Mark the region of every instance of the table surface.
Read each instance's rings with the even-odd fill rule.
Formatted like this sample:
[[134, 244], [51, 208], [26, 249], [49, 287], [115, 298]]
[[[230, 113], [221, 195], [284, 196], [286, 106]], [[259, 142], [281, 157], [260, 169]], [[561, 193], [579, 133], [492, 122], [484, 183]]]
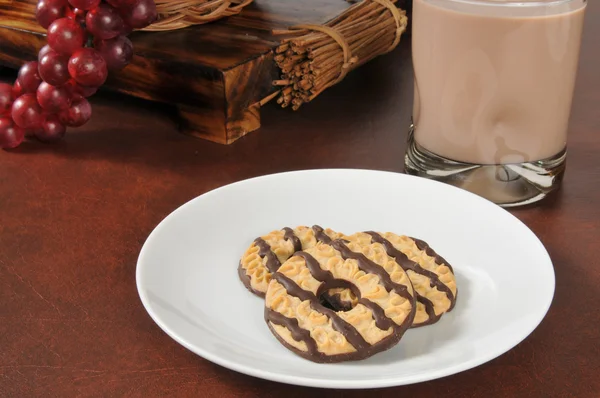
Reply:
[[[136, 259], [147, 236], [164, 217], [183, 203], [214, 188], [254, 176], [297, 169], [340, 167], [401, 171], [412, 98], [412, 75], [409, 44], [406, 39], [395, 52], [379, 58], [350, 74], [345, 81], [295, 113], [269, 105], [263, 111], [263, 128], [227, 147], [178, 134], [173, 114], [168, 107], [106, 93], [93, 97], [94, 115], [90, 124], [69, 134], [67, 140], [55, 146], [30, 142], [16, 150], [0, 154], [0, 397], [62, 396], [148, 396], [291, 397], [295, 396], [362, 397], [365, 391], [331, 391], [285, 385], [245, 376], [208, 362], [174, 342], [154, 324], [141, 305], [135, 286]], [[554, 260], [557, 282], [554, 302], [543, 322], [526, 340], [504, 355], [477, 368], [441, 379], [414, 385], [371, 391], [374, 396], [391, 397], [399, 396], [598, 397], [600, 393], [600, 205], [600, 112], [600, 2], [594, 1], [589, 5], [571, 125], [568, 169], [561, 191], [536, 207], [511, 211], [538, 235]]]

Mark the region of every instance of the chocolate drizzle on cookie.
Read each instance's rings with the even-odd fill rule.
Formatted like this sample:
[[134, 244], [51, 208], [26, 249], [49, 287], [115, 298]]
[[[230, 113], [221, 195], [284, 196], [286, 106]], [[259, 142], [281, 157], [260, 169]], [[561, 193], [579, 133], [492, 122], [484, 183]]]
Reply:
[[323, 228], [317, 225], [312, 226], [312, 228], [315, 235], [316, 240], [323, 243], [328, 244], [332, 243], [332, 239], [325, 233]]
[[426, 312], [428, 316], [427, 320], [418, 324], [413, 324], [410, 328], [416, 328], [433, 324], [437, 322], [441, 317], [444, 313], [440, 313], [438, 316], [435, 312], [434, 306], [432, 302], [427, 298], [423, 296], [416, 292], [417, 301], [423, 304]]
[[353, 326], [344, 320], [334, 311], [323, 306], [319, 301], [317, 295], [300, 287], [293, 281], [281, 273], [275, 273], [272, 277], [286, 289], [287, 293], [303, 301], [309, 301], [311, 306], [314, 310], [327, 316], [332, 322], [333, 328], [344, 336], [348, 341], [357, 351], [364, 350], [370, 346]]
[[[336, 279], [329, 270], [324, 270], [313, 256], [305, 252], [297, 252], [294, 256], [302, 257], [312, 276], [317, 280], [322, 282], [316, 294], [301, 288], [296, 282], [279, 272], [273, 273], [273, 278], [282, 285], [289, 295], [296, 297], [302, 301], [309, 301], [312, 309], [327, 316], [331, 320], [333, 328], [344, 336], [357, 352], [346, 354], [326, 355], [318, 351], [314, 339], [310, 345], [307, 341], [307, 331], [302, 331], [297, 321], [289, 319], [265, 306], [265, 321], [286, 327], [296, 341], [304, 341], [307, 345], [308, 353], [298, 349], [289, 344], [269, 326], [280, 342], [289, 349], [306, 358], [316, 362], [335, 362], [364, 359], [378, 352], [386, 350], [396, 344], [413, 321], [416, 309], [414, 298], [410, 294], [405, 286], [393, 282], [385, 270], [362, 254], [353, 252], [347, 247], [343, 241], [337, 240], [330, 245], [339, 251], [344, 259], [355, 258], [364, 271], [379, 275], [382, 283], [389, 291], [393, 290], [413, 303], [411, 311], [401, 325], [396, 324], [393, 320], [387, 317], [383, 308], [371, 301], [361, 297], [359, 288], [347, 280]], [[383, 331], [393, 327], [393, 333], [372, 345], [365, 341], [356, 328], [344, 320], [334, 311], [323, 306], [319, 301], [319, 297], [323, 292], [334, 288], [349, 288], [357, 296], [358, 302], [371, 310], [376, 326]]]
[[284, 239], [287, 241], [291, 241], [293, 245], [294, 249], [294, 253], [295, 252], [302, 250], [302, 245], [300, 239], [297, 237], [292, 229], [288, 227], [284, 227], [286, 228], [283, 228], [284, 234]]
[[[396, 260], [397, 263], [406, 271], [411, 271], [424, 276], [428, 278], [430, 282], [430, 287], [435, 288], [442, 292], [444, 292], [450, 301], [450, 306], [449, 311], [454, 307], [455, 297], [450, 288], [440, 280], [437, 274], [422, 267], [417, 263], [411, 260], [402, 252], [394, 247], [392, 243], [377, 232], [367, 231], [365, 233], [371, 236], [373, 241], [383, 245], [388, 255]], [[434, 306], [431, 301], [418, 294], [417, 300], [425, 305], [426, 311], [430, 318], [432, 313], [435, 315]], [[429, 249], [428, 255], [434, 257], [430, 252], [436, 256], [441, 259], [425, 242], [419, 240], [421, 246], [417, 243], [418, 250], [423, 250], [421, 247], [426, 247]], [[447, 264], [444, 260], [440, 264]], [[411, 238], [416, 243], [415, 238]]]
[[259, 249], [258, 255], [262, 258], [266, 258], [266, 262], [265, 266], [271, 273], [275, 272], [280, 268], [281, 264], [275, 253], [273, 253], [269, 244], [263, 239], [259, 237], [254, 241], [256, 245]]
[[314, 355], [318, 355], [319, 354], [316, 342], [310, 335], [308, 330], [300, 328], [297, 318], [289, 318], [280, 313], [267, 308], [265, 309], [265, 319], [275, 324], [286, 327], [290, 332], [295, 341], [301, 341], [305, 343], [309, 352]]
[[405, 285], [398, 284], [392, 281], [390, 275], [383, 267], [367, 258], [364, 254], [351, 251], [342, 240], [337, 240], [332, 242], [332, 247], [339, 251], [343, 259], [353, 259], [357, 260], [358, 266], [363, 272], [378, 275], [382, 284], [388, 292], [392, 291], [396, 292], [399, 296], [403, 297], [409, 300], [413, 300], [413, 297]]
[[311, 255], [307, 253], [303, 252], [298, 252], [293, 255], [301, 257], [305, 260], [306, 265], [313, 277], [317, 280], [321, 282], [331, 282], [335, 279], [329, 270], [323, 270], [317, 260]]
[[294, 254], [301, 257], [305, 260], [307, 267], [315, 279], [324, 283], [318, 288], [317, 297], [321, 295], [325, 291], [334, 288], [349, 288], [358, 299], [358, 303], [362, 304], [372, 311], [376, 324], [379, 329], [384, 330], [397, 326], [392, 320], [385, 316], [383, 309], [378, 305], [367, 299], [362, 298], [359, 289], [353, 284], [347, 281], [339, 279], [335, 279], [332, 273], [327, 270], [323, 270], [317, 260], [309, 254], [304, 252]]
[[454, 273], [452, 266], [442, 257], [437, 254], [427, 243], [421, 240], [412, 237], [408, 237], [414, 241], [418, 249], [422, 251], [425, 251], [428, 256], [433, 257], [436, 263], [440, 265], [445, 265], [449, 268], [452, 273]]
[[[258, 254], [267, 272], [259, 274], [261, 278], [269, 278], [271, 274], [275, 272], [280, 268], [282, 261], [287, 260], [289, 254], [300, 251], [304, 249], [302, 240], [296, 234], [295, 230], [289, 227], [285, 227], [280, 230], [283, 234], [282, 236], [275, 231], [271, 233], [276, 233], [274, 239], [277, 240], [276, 245], [281, 245], [282, 241], [290, 242], [293, 248], [289, 251], [289, 246], [285, 247], [286, 251], [285, 255], [279, 254], [275, 254], [267, 240], [271, 241], [273, 234], [270, 239], [265, 236], [254, 239], [253, 245], [258, 248]], [[240, 279], [248, 290], [261, 297], [265, 297], [265, 291], [256, 290], [252, 286], [254, 276], [249, 275], [246, 267], [249, 265], [244, 262], [244, 257], [242, 257], [238, 271]], [[320, 226], [312, 226], [312, 230], [314, 237], [317, 242], [331, 242], [331, 238], [327, 234]], [[314, 241], [308, 239], [309, 246], [314, 244]], [[279, 256], [282, 257], [280, 262]], [[263, 283], [263, 290], [265, 288]]]
[[262, 292], [252, 288], [250, 276], [247, 274], [246, 269], [242, 266], [242, 262], [240, 260], [238, 268], [238, 274], [240, 279], [244, 285], [250, 292], [255, 294], [260, 297], [264, 298], [265, 296], [265, 292]]
[[[266, 268], [272, 273], [276, 272], [281, 265], [280, 261], [272, 250], [270, 246], [264, 239], [259, 237], [254, 242], [259, 249], [258, 255], [262, 258], [266, 258]], [[302, 250], [302, 245], [300, 240], [291, 228], [286, 227], [282, 229], [284, 232], [284, 239], [292, 242], [295, 252]], [[331, 238], [324, 232], [323, 228], [314, 225], [312, 228], [315, 234], [316, 239], [321, 242], [327, 243], [331, 242]]]
[[351, 310], [354, 306], [352, 300], [345, 300], [341, 297], [341, 293], [331, 293], [329, 290], [319, 296], [322, 302], [326, 306], [337, 311], [342, 311], [346, 312]]

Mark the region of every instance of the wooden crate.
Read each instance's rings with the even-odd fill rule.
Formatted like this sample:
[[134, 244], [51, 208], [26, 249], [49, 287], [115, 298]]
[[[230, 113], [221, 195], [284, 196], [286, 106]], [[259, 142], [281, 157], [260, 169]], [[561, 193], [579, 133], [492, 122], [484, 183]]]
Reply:
[[[276, 90], [272, 83], [280, 74], [273, 60], [275, 48], [280, 44], [279, 39], [271, 34], [271, 29], [280, 29], [299, 24], [323, 24], [340, 14], [353, 4], [343, 0], [255, 0], [239, 14], [213, 23], [169, 32], [137, 32], [131, 35], [135, 53], [132, 63], [121, 72], [111, 74], [107, 82], [109, 88], [134, 96], [175, 105], [179, 112], [184, 132], [219, 143], [230, 144], [240, 137], [260, 127], [260, 102]], [[17, 68], [26, 60], [35, 60], [39, 49], [45, 44], [44, 29], [37, 24], [34, 17], [36, 0], [0, 0], [0, 63]], [[408, 1], [402, 1], [398, 5], [406, 9]]]

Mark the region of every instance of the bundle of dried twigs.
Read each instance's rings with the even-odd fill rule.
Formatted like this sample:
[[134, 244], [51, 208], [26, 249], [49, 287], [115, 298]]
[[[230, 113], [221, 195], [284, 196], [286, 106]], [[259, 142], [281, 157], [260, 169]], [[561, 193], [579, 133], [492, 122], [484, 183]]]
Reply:
[[202, 24], [214, 21], [221, 18], [237, 14], [246, 6], [252, 2], [252, 0], [155, 0], [156, 5], [159, 18], [157, 22], [144, 29], [146, 31], [166, 31], [180, 29], [193, 25]]
[[381, 54], [387, 53], [396, 47], [407, 25], [406, 13], [395, 6], [395, 0], [365, 0], [354, 5], [342, 14], [324, 25], [298, 25], [285, 30], [277, 30], [272, 33], [286, 36], [276, 50], [275, 60], [281, 71], [281, 78], [272, 84], [282, 87], [280, 91], [272, 95], [269, 99], [278, 95], [277, 102], [283, 107], [291, 106], [295, 111], [303, 104], [312, 100], [324, 90], [342, 80], [348, 72]]

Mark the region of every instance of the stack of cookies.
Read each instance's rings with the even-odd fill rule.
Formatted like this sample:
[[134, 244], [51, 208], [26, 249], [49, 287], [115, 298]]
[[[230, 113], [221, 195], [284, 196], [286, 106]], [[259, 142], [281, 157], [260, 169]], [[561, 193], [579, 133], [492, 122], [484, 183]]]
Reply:
[[328, 363], [366, 359], [397, 344], [407, 329], [433, 324], [454, 307], [457, 294], [456, 280], [451, 266], [424, 241], [392, 233], [364, 232], [347, 235], [317, 226], [301, 226], [273, 231], [256, 239], [243, 255], [238, 268], [240, 279], [250, 292], [265, 298], [265, 320], [273, 335], [286, 347], [302, 357], [315, 362]]

